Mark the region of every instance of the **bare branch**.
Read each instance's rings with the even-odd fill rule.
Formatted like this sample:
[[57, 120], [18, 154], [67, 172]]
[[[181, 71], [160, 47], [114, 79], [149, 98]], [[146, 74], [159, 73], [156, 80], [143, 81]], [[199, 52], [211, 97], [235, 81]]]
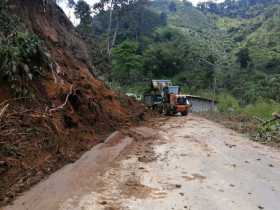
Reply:
[[7, 104], [1, 109], [0, 114], [0, 122], [2, 118], [7, 110], [9, 106], [9, 104]]
[[68, 94], [67, 95], [65, 100], [63, 104], [59, 106], [48, 110], [48, 111], [50, 114], [54, 112], [64, 108], [67, 104], [70, 96], [71, 95], [73, 94], [73, 85], [72, 85]]

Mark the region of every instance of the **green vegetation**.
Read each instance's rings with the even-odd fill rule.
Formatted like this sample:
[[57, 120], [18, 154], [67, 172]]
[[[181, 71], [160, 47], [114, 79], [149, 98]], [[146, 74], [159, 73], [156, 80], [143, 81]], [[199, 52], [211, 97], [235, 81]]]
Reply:
[[273, 113], [275, 113], [280, 112], [280, 104], [272, 100], [261, 100], [257, 101], [253, 104], [249, 104], [245, 106], [240, 106], [240, 104], [238, 100], [231, 95], [227, 93], [223, 93], [217, 96], [217, 100], [219, 101], [218, 108], [219, 111], [224, 113], [227, 114], [241, 114], [241, 113], [246, 115], [249, 117], [257, 117], [261, 119], [267, 119], [265, 120], [271, 119]]
[[42, 65], [46, 59], [41, 48], [41, 43], [39, 39], [35, 35], [25, 32], [20, 32], [20, 25], [18, 19], [7, 13], [7, 6], [5, 1], [0, 2], [0, 24], [1, 28], [0, 37], [0, 78], [2, 82], [7, 82], [14, 94], [19, 95], [28, 95], [30, 92], [30, 81], [36, 78], [40, 75]]
[[252, 1], [244, 0], [239, 1], [227, 1], [221, 4], [209, 3], [204, 3], [199, 5], [201, 11], [202, 11], [212, 19], [216, 21], [217, 27], [225, 33], [225, 36], [229, 38], [231, 45], [227, 53], [227, 59], [221, 67], [222, 71], [222, 77], [218, 85], [224, 87], [220, 90], [227, 89], [240, 101], [243, 106], [247, 104], [253, 104], [261, 100], [273, 100], [279, 103], [279, 88], [280, 50], [279, 52], [280, 43], [279, 36], [280, 6], [278, 2], [273, 0], [256, 0]]
[[113, 49], [112, 54], [113, 59], [112, 64], [112, 75], [113, 77], [115, 82], [122, 85], [128, 85], [132, 83], [134, 83], [142, 79], [143, 81], [143, 60], [142, 56], [138, 53], [139, 51], [139, 45], [137, 42], [131, 41], [126, 40], [119, 45]]
[[38, 76], [41, 70], [39, 65], [41, 61], [39, 48], [40, 42], [36, 36], [26, 33], [17, 32], [8, 38], [0, 41], [0, 75], [2, 80], [9, 83], [11, 88], [15, 94], [20, 95], [27, 95], [29, 88], [29, 81], [31, 81]]
[[221, 93], [217, 98], [218, 102], [219, 100], [218, 107], [219, 111], [226, 113], [236, 113], [240, 112], [240, 106], [238, 100], [231, 95], [226, 93]]
[[[280, 3], [276, 0], [242, 0], [238, 1], [228, 0], [222, 3], [206, 2], [195, 7], [187, 1], [171, 0], [157, 0], [153, 1], [135, 0], [129, 2], [123, 1], [102, 1], [93, 7], [95, 15], [91, 18], [92, 12], [85, 2], [81, 0], [76, 4], [76, 14], [81, 20], [78, 30], [88, 41], [92, 54], [92, 60], [97, 70], [97, 75], [126, 91], [134, 91], [138, 93], [145, 90], [150, 79], [158, 79], [162, 78], [171, 79], [189, 94], [197, 94], [212, 98], [215, 92], [220, 103], [220, 111], [243, 112], [251, 116], [260, 111], [262, 117], [268, 117], [273, 110], [277, 111], [280, 100]], [[261, 110], [261, 106], [267, 109], [266, 114]]]
[[246, 106], [242, 111], [246, 114], [251, 117], [258, 117], [262, 119], [271, 119], [273, 113], [280, 112], [280, 105], [277, 103], [273, 101], [258, 101], [254, 104], [251, 104]]

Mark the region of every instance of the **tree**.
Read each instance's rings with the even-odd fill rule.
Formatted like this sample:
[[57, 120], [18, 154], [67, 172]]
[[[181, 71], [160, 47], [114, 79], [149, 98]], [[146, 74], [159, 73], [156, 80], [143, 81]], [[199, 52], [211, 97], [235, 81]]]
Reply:
[[[95, 4], [94, 6], [94, 10], [96, 10], [100, 12], [105, 10], [107, 8], [108, 13], [109, 11], [109, 16], [107, 34], [108, 38], [107, 39], [107, 53], [110, 58], [111, 54], [111, 51], [115, 43], [119, 27], [119, 18], [121, 10], [122, 7], [130, 3], [133, 3], [133, 1], [123, 0], [101, 0], [100, 2]], [[112, 30], [113, 16], [114, 14], [113, 13], [117, 14], [115, 16], [117, 24], [116, 25], [115, 30], [112, 35]]]
[[248, 48], [243, 48], [236, 54], [237, 58], [237, 62], [239, 62], [241, 68], [247, 68], [251, 59], [250, 57]]
[[[182, 45], [181, 42], [177, 41], [170, 42], [166, 42], [158, 43], [152, 45], [144, 52], [145, 70], [146, 73], [150, 72], [156, 77], [172, 77], [181, 72], [185, 70], [185, 66], [188, 62], [189, 49], [187, 44]], [[178, 47], [180, 43], [181, 47]]]
[[160, 15], [160, 18], [161, 24], [165, 26], [166, 24], [167, 26], [167, 19], [168, 17], [166, 13], [164, 12], [163, 11]]
[[117, 44], [127, 39], [139, 41], [140, 45], [140, 48], [142, 48], [144, 44], [144, 40], [143, 40], [145, 36], [150, 36], [155, 28], [166, 24], [166, 17], [164, 14], [162, 17], [157, 13], [148, 8], [148, 0], [134, 0], [122, 5], [114, 8], [112, 12], [112, 16], [111, 25], [109, 20], [111, 11], [107, 10], [100, 9], [99, 13], [94, 17], [94, 28], [98, 35], [102, 34], [107, 40], [107, 52], [113, 48]]
[[67, 4], [69, 8], [74, 8], [76, 4], [74, 0], [68, 0], [68, 3]]
[[172, 3], [171, 1], [169, 5], [168, 8], [169, 6], [169, 11], [174, 12], [178, 11], [177, 10], [177, 6], [176, 3], [172, 1]]
[[75, 8], [75, 13], [76, 17], [80, 19], [81, 20], [81, 24], [90, 24], [92, 19], [91, 14], [91, 10], [89, 5], [83, 0], [79, 0], [76, 5]]
[[83, 0], [79, 0], [75, 6], [75, 15], [79, 20], [80, 18], [80, 23], [78, 27], [78, 29], [85, 39], [87, 39], [93, 35], [93, 20], [91, 14], [91, 9], [89, 5]]
[[143, 75], [143, 60], [142, 56], [138, 53], [139, 45], [137, 42], [126, 40], [112, 50], [112, 73], [113, 79], [122, 85], [125, 85], [132, 84], [139, 81]]

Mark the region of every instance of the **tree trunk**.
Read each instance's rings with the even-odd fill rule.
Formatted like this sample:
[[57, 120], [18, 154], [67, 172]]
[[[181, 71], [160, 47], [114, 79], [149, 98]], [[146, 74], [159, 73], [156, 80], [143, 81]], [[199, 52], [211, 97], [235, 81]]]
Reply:
[[109, 53], [109, 56], [111, 56], [112, 49], [115, 45], [115, 43], [116, 41], [119, 28], [119, 21], [118, 21], [115, 29], [113, 37], [112, 42]]
[[108, 33], [107, 48], [107, 52], [110, 57], [111, 42], [111, 31], [112, 25], [113, 7], [114, 2], [113, 1], [115, 0], [111, 0], [110, 6], [109, 10], [110, 10], [109, 18]]

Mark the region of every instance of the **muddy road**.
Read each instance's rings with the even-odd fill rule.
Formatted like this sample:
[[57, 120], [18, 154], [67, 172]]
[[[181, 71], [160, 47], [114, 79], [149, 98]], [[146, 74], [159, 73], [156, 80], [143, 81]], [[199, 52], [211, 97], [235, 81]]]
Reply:
[[260, 209], [271, 210], [280, 210], [280, 152], [273, 149], [253, 142], [241, 135], [220, 125], [199, 117], [191, 116], [185, 117], [174, 117], [167, 120], [163, 119], [153, 128], [140, 127], [121, 133], [116, 133], [102, 145], [95, 147], [74, 164], [68, 165], [45, 180], [17, 199], [12, 206], [8, 206], [3, 210], [124, 210], [256, 210]]

